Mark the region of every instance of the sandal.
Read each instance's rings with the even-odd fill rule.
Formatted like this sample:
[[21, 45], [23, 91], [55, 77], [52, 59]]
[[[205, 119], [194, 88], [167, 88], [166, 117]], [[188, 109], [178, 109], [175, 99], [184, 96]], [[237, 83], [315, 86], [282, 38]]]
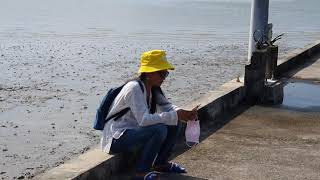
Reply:
[[131, 179], [133, 180], [160, 180], [160, 177], [158, 172], [152, 171], [150, 172], [149, 172], [144, 175], [136, 175], [136, 176]]
[[176, 163], [170, 162], [172, 163], [167, 163], [167, 164], [154, 167], [153, 170], [158, 171], [156, 172], [167, 173], [187, 173], [186, 169], [178, 164]]

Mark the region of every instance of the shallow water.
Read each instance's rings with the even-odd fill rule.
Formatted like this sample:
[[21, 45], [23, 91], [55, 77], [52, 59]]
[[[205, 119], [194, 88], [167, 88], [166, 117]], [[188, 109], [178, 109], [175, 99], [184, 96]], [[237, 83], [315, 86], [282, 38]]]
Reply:
[[319, 94], [320, 90], [320, 84], [315, 84], [303, 82], [289, 82], [284, 88], [284, 98], [283, 102], [281, 106], [283, 108], [301, 111], [308, 112], [319, 112], [320, 110], [320, 98]]
[[[184, 43], [193, 42], [204, 41], [208, 42], [213, 41], [217, 44], [222, 44], [247, 43], [249, 31], [251, 0], [163, 0], [155, 1], [141, 0], [137, 1], [125, 0], [94, 0], [90, 1], [82, 0], [57, 0], [53, 1], [45, 0], [30, 0], [26, 1], [14, 0], [2, 0], [0, 10], [0, 36], [2, 39], [13, 38], [27, 38], [60, 37], [62, 36], [84, 38], [132, 38], [136, 40], [144, 40], [157, 41], [161, 39], [180, 41]], [[269, 21], [274, 24], [274, 30], [275, 34], [285, 33], [286, 34], [282, 43], [289, 48], [302, 47], [301, 43], [307, 43], [312, 42], [320, 37], [319, 31], [320, 27], [320, 23], [315, 20], [320, 18], [320, 13], [317, 11], [320, 4], [319, 0], [308, 0], [304, 1], [296, 0], [270, 0], [270, 6]]]

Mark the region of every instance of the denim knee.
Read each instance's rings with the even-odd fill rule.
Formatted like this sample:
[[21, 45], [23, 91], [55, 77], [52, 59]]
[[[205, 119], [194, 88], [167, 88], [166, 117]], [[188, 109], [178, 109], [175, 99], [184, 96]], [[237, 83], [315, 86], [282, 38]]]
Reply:
[[167, 136], [168, 132], [168, 130], [167, 125], [163, 124], [157, 124], [153, 126], [154, 133], [153, 135], [158, 138], [160, 142], [164, 142]]

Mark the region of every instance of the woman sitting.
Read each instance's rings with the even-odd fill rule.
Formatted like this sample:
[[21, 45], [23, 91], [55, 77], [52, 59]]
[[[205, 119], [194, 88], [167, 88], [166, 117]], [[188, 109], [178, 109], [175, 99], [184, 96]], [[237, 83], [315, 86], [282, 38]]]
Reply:
[[185, 173], [186, 169], [177, 164], [168, 162], [168, 159], [177, 140], [180, 129], [179, 120], [184, 121], [194, 120], [197, 116], [197, 110], [190, 111], [181, 109], [171, 104], [162, 92], [160, 87], [168, 75], [168, 70], [174, 70], [174, 67], [167, 61], [165, 51], [161, 50], [152, 50], [142, 54], [139, 71], [140, 75], [135, 81], [129, 81], [123, 88], [114, 101], [107, 118], [127, 107], [131, 108], [128, 112], [116, 120], [112, 119], [105, 124], [101, 140], [101, 144], [104, 151], [112, 154], [116, 153], [140, 151], [135, 169], [135, 179], [159, 179], [158, 172], [175, 173]]

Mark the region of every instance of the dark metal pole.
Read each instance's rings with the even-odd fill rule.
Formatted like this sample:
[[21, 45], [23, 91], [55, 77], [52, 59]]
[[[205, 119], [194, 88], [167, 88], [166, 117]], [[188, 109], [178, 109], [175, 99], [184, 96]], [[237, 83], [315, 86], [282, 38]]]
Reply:
[[255, 40], [259, 41], [263, 41], [266, 40], [267, 36], [268, 17], [269, 7], [269, 0], [252, 0], [251, 11], [250, 31], [249, 38], [248, 58], [248, 62], [250, 63], [251, 61], [252, 51], [253, 53], [256, 49], [255, 42], [256, 44]]

